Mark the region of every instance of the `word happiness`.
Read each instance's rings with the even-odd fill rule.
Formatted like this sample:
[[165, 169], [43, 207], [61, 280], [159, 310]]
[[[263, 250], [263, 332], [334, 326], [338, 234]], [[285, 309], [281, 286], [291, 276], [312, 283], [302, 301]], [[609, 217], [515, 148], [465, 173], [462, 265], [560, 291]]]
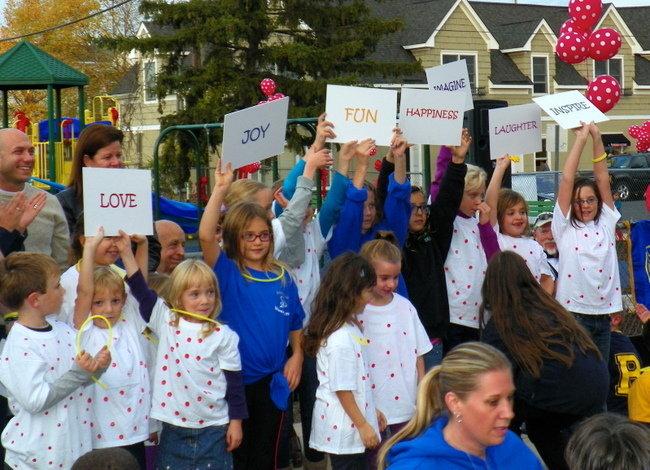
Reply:
[[244, 131], [244, 133], [241, 142], [243, 145], [249, 142], [253, 142], [257, 141], [260, 137], [265, 139], [265, 132], [270, 128], [270, 123], [267, 123], [266, 126], [260, 126]]
[[116, 208], [120, 207], [127, 208], [125, 207], [133, 208], [138, 206], [136, 198], [136, 194], [132, 193], [112, 193], [107, 195], [106, 193], [100, 193], [100, 208]]
[[404, 111], [406, 116], [413, 116], [426, 118], [456, 120], [459, 116], [459, 112], [456, 110], [441, 109], [423, 108], [408, 108]]
[[513, 133], [521, 131], [529, 130], [538, 128], [536, 121], [529, 121], [527, 122], [517, 123], [513, 124], [509, 124], [503, 125], [499, 127], [495, 126], [494, 130], [494, 134], [497, 135], [505, 133], [506, 134]]
[[589, 108], [588, 104], [584, 102], [578, 102], [569, 104], [549, 109], [556, 115], [563, 114], [569, 114], [576, 111], [583, 110], [588, 110]]

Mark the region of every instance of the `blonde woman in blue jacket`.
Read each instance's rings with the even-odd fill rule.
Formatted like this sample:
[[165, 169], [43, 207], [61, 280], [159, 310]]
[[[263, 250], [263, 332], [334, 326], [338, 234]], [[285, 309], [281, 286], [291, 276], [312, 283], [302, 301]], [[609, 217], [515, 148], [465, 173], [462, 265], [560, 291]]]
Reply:
[[500, 351], [488, 345], [469, 341], [460, 345], [450, 351], [439, 366], [434, 367], [423, 377], [418, 390], [416, 413], [406, 426], [385, 444], [379, 454], [379, 469], [409, 470], [439, 468], [447, 470], [469, 470], [488, 469], [511, 470], [542, 470], [541, 463], [527, 446], [508, 427], [514, 415], [513, 408], [514, 385], [509, 361]]

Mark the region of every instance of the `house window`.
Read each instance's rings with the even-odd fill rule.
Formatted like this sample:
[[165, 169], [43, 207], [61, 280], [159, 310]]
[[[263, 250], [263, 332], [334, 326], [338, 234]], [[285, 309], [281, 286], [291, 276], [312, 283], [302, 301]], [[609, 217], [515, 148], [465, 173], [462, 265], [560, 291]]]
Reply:
[[623, 86], [623, 58], [613, 58], [606, 61], [594, 61], [594, 66], [595, 76], [604, 75], [609, 75], [613, 77], [618, 81], [621, 86]]
[[156, 77], [155, 62], [151, 61], [149, 62], [145, 62], [144, 67], [144, 101], [155, 101], [156, 97]]
[[532, 57], [532, 68], [533, 90], [534, 94], [544, 94], [548, 93], [548, 62], [547, 57]]
[[475, 55], [459, 54], [442, 54], [442, 64], [446, 64], [452, 62], [460, 60], [465, 59], [466, 61], [470, 83], [473, 93], [475, 93], [477, 89], [476, 76], [476, 62], [477, 58]]

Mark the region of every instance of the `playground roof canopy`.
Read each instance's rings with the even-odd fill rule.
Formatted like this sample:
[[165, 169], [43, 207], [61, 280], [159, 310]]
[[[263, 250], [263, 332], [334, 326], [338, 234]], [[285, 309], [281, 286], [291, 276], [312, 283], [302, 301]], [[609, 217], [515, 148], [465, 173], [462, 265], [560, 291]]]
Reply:
[[47, 53], [29, 42], [23, 40], [6, 52], [0, 55], [0, 90], [35, 89], [44, 89], [51, 85], [54, 89], [61, 88], [74, 87], [87, 85], [89, 81], [87, 76]]

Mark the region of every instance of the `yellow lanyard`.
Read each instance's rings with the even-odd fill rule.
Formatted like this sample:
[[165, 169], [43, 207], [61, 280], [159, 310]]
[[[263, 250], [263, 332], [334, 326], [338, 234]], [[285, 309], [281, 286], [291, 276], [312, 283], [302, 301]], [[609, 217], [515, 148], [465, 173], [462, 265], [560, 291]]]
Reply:
[[221, 326], [219, 325], [221, 324], [212, 318], [206, 316], [191, 312], [186, 311], [179, 309], [169, 309], [172, 311], [176, 313], [198, 319], [202, 321], [210, 322], [216, 325], [217, 326]]
[[[82, 337], [82, 333], [85, 327], [91, 322], [95, 319], [103, 321], [107, 326], [108, 333], [108, 337], [107, 341], [105, 345], [108, 350], [112, 347], [113, 339], [113, 329], [111, 324], [109, 320], [105, 317], [101, 315], [89, 315], [86, 319], [81, 325], [77, 333], [76, 340], [76, 355], [78, 356], [82, 352], [81, 341]], [[95, 376], [91, 376], [92, 380], [105, 390], [107, 389], [107, 386], [96, 378]]]
[[247, 273], [242, 273], [242, 275], [245, 279], [256, 282], [262, 282], [266, 283], [278, 281], [284, 277], [285, 273], [284, 267], [281, 267], [281, 271], [280, 274], [273, 278], [269, 278], [265, 279], [256, 278]]

